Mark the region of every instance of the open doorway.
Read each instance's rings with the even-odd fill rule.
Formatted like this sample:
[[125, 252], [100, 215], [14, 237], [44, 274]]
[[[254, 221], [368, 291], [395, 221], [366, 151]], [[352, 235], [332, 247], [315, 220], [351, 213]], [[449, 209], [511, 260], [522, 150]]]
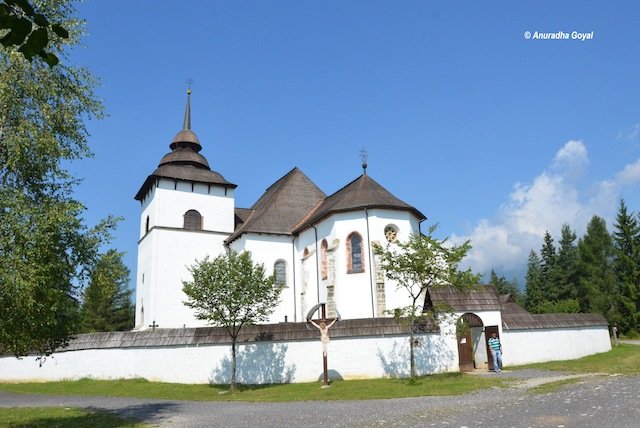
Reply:
[[480, 317], [472, 313], [464, 313], [458, 320], [456, 324], [456, 333], [458, 348], [460, 372], [471, 371], [476, 368], [482, 368], [486, 366], [488, 360], [486, 348], [483, 344], [486, 342], [484, 332], [484, 325]]

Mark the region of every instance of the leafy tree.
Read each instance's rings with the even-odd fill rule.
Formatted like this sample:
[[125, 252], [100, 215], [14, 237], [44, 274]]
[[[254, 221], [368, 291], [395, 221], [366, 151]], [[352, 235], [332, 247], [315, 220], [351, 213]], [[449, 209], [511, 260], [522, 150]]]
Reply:
[[541, 313], [541, 307], [545, 300], [545, 298], [542, 286], [542, 272], [540, 259], [536, 252], [535, 253], [532, 249], [529, 254], [526, 278], [526, 287], [525, 308], [532, 313]]
[[130, 271], [125, 265], [122, 258], [124, 254], [112, 249], [101, 256], [91, 273], [89, 285], [83, 290], [82, 319], [82, 332], [111, 331], [129, 330], [133, 328], [135, 309], [130, 299], [132, 292], [128, 287]]
[[628, 212], [625, 202], [621, 199], [615, 223], [613, 236], [615, 251], [615, 259], [614, 266], [619, 292], [620, 327], [621, 332], [634, 334], [640, 327], [640, 226], [637, 219], [633, 214]]
[[594, 312], [601, 313], [611, 323], [619, 324], [620, 319], [616, 301], [618, 293], [613, 263], [614, 259], [614, 249], [611, 236], [607, 230], [605, 220], [595, 215], [589, 222], [585, 236], [578, 241], [578, 259], [579, 287], [578, 298], [582, 312]]
[[0, 43], [5, 47], [15, 47], [26, 59], [30, 60], [37, 55], [51, 67], [55, 66], [60, 61], [54, 53], [47, 51], [51, 40], [62, 39], [69, 39], [69, 33], [60, 23], [50, 23], [46, 16], [38, 11], [26, 0], [5, 0], [0, 3], [0, 39]]
[[[67, 343], [70, 335], [77, 330], [79, 289], [87, 280], [89, 271], [96, 261], [99, 247], [106, 241], [115, 221], [111, 217], [93, 228], [86, 227], [82, 218], [84, 206], [72, 196], [77, 181], [62, 165], [90, 155], [84, 118], [101, 117], [102, 107], [93, 92], [95, 81], [87, 70], [61, 64], [51, 68], [38, 57], [29, 62], [15, 46], [0, 46], [0, 328], [0, 329], [0, 348], [18, 356], [33, 352], [44, 356]], [[76, 42], [81, 28], [75, 20], [67, 3], [60, 0], [38, 2], [46, 13], [64, 25], [75, 23], [68, 39], [56, 41], [53, 45], [58, 52], [64, 52], [65, 47]]]
[[412, 235], [407, 242], [396, 242], [390, 243], [385, 247], [374, 245], [374, 252], [380, 256], [380, 266], [388, 279], [396, 282], [397, 288], [406, 291], [410, 298], [410, 306], [394, 309], [394, 315], [406, 317], [410, 323], [410, 381], [415, 379], [414, 334], [417, 322], [423, 317], [424, 301], [427, 289], [435, 287], [453, 286], [459, 289], [469, 288], [479, 283], [479, 276], [474, 274], [470, 270], [460, 271], [457, 266], [471, 248], [469, 240], [459, 246], [448, 246], [445, 239], [441, 240], [432, 236], [438, 226], [430, 226], [428, 235]]
[[508, 282], [504, 276], [498, 276], [492, 268], [490, 276], [489, 284], [494, 286], [500, 295], [510, 294], [514, 298], [518, 304], [523, 304], [523, 297], [521, 292], [518, 287], [516, 280], [509, 281]]
[[195, 310], [197, 319], [206, 320], [213, 325], [222, 327], [226, 329], [231, 339], [232, 371], [231, 390], [236, 391], [236, 345], [238, 336], [243, 326], [266, 321], [277, 305], [282, 288], [276, 284], [274, 276], [266, 277], [264, 266], [260, 264], [254, 264], [248, 252], [238, 253], [232, 251], [228, 254], [221, 255], [212, 260], [208, 258], [197, 262], [189, 268], [192, 275], [192, 281], [183, 281], [183, 290], [188, 298], [186, 305]]

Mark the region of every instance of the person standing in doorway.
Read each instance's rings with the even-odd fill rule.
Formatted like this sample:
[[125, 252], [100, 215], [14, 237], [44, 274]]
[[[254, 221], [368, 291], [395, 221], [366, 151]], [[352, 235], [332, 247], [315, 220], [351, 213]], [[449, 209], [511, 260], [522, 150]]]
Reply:
[[497, 337], [496, 333], [492, 333], [488, 341], [489, 346], [491, 351], [493, 362], [494, 372], [502, 372], [502, 353], [500, 340]]

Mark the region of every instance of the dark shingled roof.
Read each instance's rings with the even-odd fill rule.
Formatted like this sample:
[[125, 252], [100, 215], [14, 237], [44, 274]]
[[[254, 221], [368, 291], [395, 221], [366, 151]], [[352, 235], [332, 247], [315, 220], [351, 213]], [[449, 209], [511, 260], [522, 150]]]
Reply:
[[590, 326], [606, 326], [609, 324], [601, 314], [593, 314], [575, 313], [569, 314], [565, 313], [555, 314], [533, 314], [527, 313], [513, 314], [515, 313], [507, 314], [503, 313], [502, 318], [503, 328], [506, 330], [522, 330], [535, 329], [558, 328], [568, 328]]
[[183, 129], [177, 133], [170, 145], [171, 152], [163, 156], [158, 167], [145, 181], [135, 196], [136, 200], [142, 201], [155, 181], [161, 178], [189, 181], [198, 183], [219, 185], [229, 188], [234, 188], [238, 186], [229, 182], [219, 173], [211, 170], [205, 157], [199, 153], [202, 148], [196, 134], [191, 130], [190, 113], [190, 90], [187, 99]]
[[[76, 338], [72, 339], [67, 347], [56, 352], [90, 349], [174, 346], [194, 346], [214, 344], [229, 344], [230, 340], [226, 329], [213, 327], [201, 327], [203, 328], [161, 329], [140, 331], [114, 332], [79, 334]], [[331, 329], [330, 334], [332, 339], [337, 339], [341, 337], [375, 337], [390, 336], [406, 334], [408, 326], [405, 322], [392, 318], [376, 318], [374, 319], [363, 319], [343, 320], [336, 323]], [[304, 323], [281, 323], [279, 324], [249, 325], [243, 327], [238, 338], [238, 343], [267, 341], [318, 340], [318, 332], [315, 328], [309, 327]], [[420, 325], [420, 332], [438, 333], [440, 329], [430, 321]]]
[[504, 330], [521, 330], [555, 328], [568, 328], [594, 326], [605, 326], [609, 324], [601, 314], [563, 314], [532, 314], [517, 304], [514, 298], [510, 295], [499, 296], [496, 289], [489, 285], [483, 285], [468, 291], [459, 291], [451, 287], [434, 288], [429, 290], [425, 299], [425, 309], [430, 309], [434, 304], [449, 305], [453, 311], [459, 312], [487, 310], [500, 310]]
[[324, 199], [326, 195], [299, 169], [295, 167], [272, 185], [266, 191], [251, 208], [251, 214], [245, 218], [241, 218], [242, 222], [233, 234], [225, 242], [230, 243], [245, 233], [261, 233], [290, 235], [293, 231], [294, 226], [300, 222], [308, 213]]
[[422, 220], [427, 218], [420, 211], [396, 197], [366, 174], [364, 174], [359, 177], [332, 195], [328, 197], [302, 222], [296, 228], [295, 232], [300, 231], [333, 214], [341, 212], [378, 208], [409, 211], [419, 219]]
[[430, 288], [425, 299], [425, 308], [429, 309], [435, 306], [444, 305], [450, 306], [453, 311], [497, 311], [501, 310], [501, 305], [500, 298], [496, 290], [493, 286], [486, 286], [480, 285], [473, 289], [462, 291], [456, 289], [452, 287], [440, 287]]

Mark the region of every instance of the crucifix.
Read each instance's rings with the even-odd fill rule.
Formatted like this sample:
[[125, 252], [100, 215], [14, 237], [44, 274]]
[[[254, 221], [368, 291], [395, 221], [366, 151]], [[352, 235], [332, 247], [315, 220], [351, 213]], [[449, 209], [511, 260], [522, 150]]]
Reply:
[[362, 163], [363, 172], [366, 176], [367, 163], [368, 153], [365, 148], [364, 146], [363, 146], [359, 153], [362, 161]]
[[148, 326], [151, 327], [153, 331], [154, 330], [158, 327], [159, 327], [159, 325], [155, 323], [157, 322], [154, 319], [152, 323]]
[[[320, 337], [322, 345], [323, 359], [323, 388], [329, 387], [328, 372], [328, 367], [327, 352], [328, 344], [330, 340], [329, 335], [329, 328], [334, 325], [338, 318], [331, 319], [327, 319], [326, 314], [326, 303], [322, 303], [314, 306], [307, 316], [307, 321], [320, 331]], [[318, 308], [320, 308], [321, 314], [321, 318], [315, 321], [311, 318]]]

